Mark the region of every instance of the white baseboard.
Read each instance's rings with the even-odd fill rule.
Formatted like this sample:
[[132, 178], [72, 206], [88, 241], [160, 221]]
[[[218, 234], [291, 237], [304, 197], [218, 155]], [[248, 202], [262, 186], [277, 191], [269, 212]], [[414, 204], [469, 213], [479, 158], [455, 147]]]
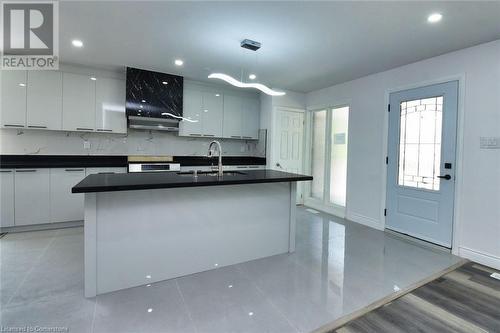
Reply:
[[459, 256], [463, 257], [468, 259], [479, 263], [496, 269], [500, 269], [500, 257], [489, 254], [479, 251], [464, 247], [459, 247]]
[[378, 230], [384, 230], [384, 228], [382, 224], [379, 220], [359, 214], [350, 212], [347, 213], [346, 219], [350, 220], [354, 222], [359, 223], [366, 226], [374, 228]]

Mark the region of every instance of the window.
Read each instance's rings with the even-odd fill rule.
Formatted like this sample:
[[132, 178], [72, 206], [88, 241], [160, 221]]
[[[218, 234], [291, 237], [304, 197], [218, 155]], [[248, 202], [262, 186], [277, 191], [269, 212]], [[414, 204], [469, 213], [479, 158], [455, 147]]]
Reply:
[[348, 146], [348, 124], [349, 106], [343, 106], [341, 107], [329, 108], [312, 112], [311, 119], [311, 171], [313, 178], [311, 185], [310, 198], [314, 202], [316, 206], [320, 205], [345, 207], [346, 203], [347, 158]]
[[438, 178], [441, 155], [441, 132], [443, 96], [407, 101], [400, 103], [400, 129], [399, 148], [398, 185], [438, 191], [440, 186], [440, 179]]

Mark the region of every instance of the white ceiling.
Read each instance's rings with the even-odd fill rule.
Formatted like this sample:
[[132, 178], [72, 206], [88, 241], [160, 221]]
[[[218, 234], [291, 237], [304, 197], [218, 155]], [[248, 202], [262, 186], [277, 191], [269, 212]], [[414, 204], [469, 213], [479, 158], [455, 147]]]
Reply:
[[[240, 77], [242, 70], [256, 72], [259, 81], [270, 86], [304, 92], [311, 91], [455, 50], [500, 38], [500, 2], [429, 2], [425, 1], [405, 2], [258, 2], [254, 1], [220, 2], [148, 2], [144, 1], [126, 2], [60, 1], [60, 56], [62, 62], [109, 68], [132, 66], [182, 75], [190, 79], [205, 80], [210, 72], [215, 71]], [[239, 42], [246, 37], [263, 43], [262, 49], [254, 52], [239, 48]], [[427, 15], [436, 11], [443, 14], [442, 22], [432, 25], [426, 22]], [[73, 48], [70, 41], [77, 37], [85, 43], [82, 49]], [[174, 58], [182, 58], [185, 63], [181, 69], [173, 64]]]

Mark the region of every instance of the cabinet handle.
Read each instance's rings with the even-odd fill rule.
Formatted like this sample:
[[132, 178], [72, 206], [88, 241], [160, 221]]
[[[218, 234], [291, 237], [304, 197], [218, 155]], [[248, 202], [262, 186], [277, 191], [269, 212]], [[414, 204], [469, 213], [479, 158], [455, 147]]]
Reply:
[[18, 172], [24, 172], [26, 173], [31, 172], [35, 172], [38, 170], [32, 169], [27, 170], [29, 169], [23, 169], [25, 170], [16, 170], [16, 174]]
[[97, 129], [97, 131], [106, 132], [113, 132], [113, 130], [111, 129]]
[[215, 135], [209, 134], [205, 134], [202, 136], [209, 137], [215, 137]]
[[231, 138], [238, 138], [238, 139], [242, 137], [240, 136], [231, 136]]
[[4, 124], [4, 127], [12, 127], [19, 128], [23, 128], [26, 126], [22, 125], [6, 124]]
[[93, 129], [87, 128], [83, 128], [77, 127], [76, 130], [79, 131], [93, 131]]
[[8, 173], [12, 172], [12, 170], [0, 170], [0, 173]]
[[46, 126], [32, 125], [28, 125], [28, 128], [32, 128], [45, 129], [48, 127]]
[[200, 134], [189, 134], [189, 136], [203, 136]]
[[65, 171], [70, 172], [84, 171], [84, 169], [65, 169]]
[[243, 138], [248, 139], [254, 139], [251, 137], [247, 136], [243, 136]]

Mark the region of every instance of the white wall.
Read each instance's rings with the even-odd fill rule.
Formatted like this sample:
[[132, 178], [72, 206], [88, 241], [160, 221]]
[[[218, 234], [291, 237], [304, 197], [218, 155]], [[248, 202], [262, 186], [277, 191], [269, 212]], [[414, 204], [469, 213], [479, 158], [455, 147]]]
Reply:
[[479, 149], [479, 136], [500, 136], [500, 40], [436, 57], [306, 94], [308, 110], [350, 101], [349, 134], [349, 149], [347, 215], [349, 219], [378, 228], [384, 228], [383, 210], [385, 202], [385, 183], [386, 171], [384, 162], [386, 151], [387, 125], [387, 98], [389, 90], [401, 89], [420, 84], [424, 85], [448, 78], [463, 78], [461, 93], [463, 144], [459, 148], [459, 154], [462, 158], [461, 179], [457, 179], [457, 212], [455, 226], [454, 252], [466, 257], [500, 268], [500, 149]]

